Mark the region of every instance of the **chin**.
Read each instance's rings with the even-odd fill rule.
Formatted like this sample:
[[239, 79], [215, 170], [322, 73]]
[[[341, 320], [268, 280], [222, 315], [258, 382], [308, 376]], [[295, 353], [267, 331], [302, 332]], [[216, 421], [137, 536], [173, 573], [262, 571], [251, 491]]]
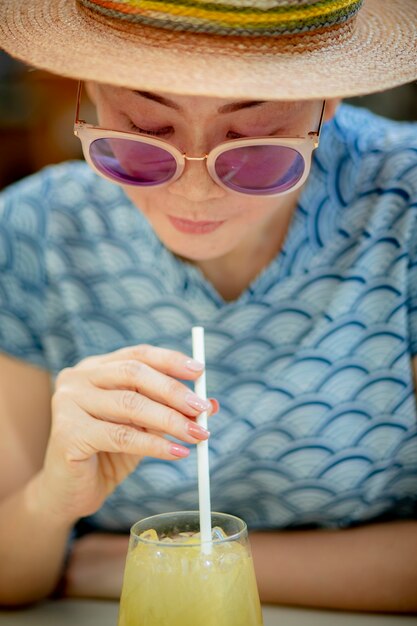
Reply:
[[208, 241], [208, 237], [204, 243], [203, 236], [183, 236], [183, 241], [178, 241], [178, 236], [173, 237], [156, 233], [161, 241], [168, 250], [177, 256], [191, 262], [203, 262], [219, 258], [231, 251], [230, 245], [222, 245], [220, 241]]

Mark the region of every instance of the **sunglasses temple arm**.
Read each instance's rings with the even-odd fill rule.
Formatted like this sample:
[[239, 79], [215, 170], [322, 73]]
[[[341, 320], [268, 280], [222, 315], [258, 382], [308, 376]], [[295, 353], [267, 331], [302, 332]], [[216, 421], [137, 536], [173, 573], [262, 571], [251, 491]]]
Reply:
[[318, 137], [320, 135], [323, 122], [326, 105], [326, 100], [324, 100], [323, 103], [320, 118], [317, 133]]
[[82, 81], [79, 81], [77, 91], [77, 99], [76, 103], [75, 116], [74, 125], [77, 125], [81, 120], [79, 119], [80, 105], [81, 101], [81, 97], [83, 85]]
[[326, 100], [324, 100], [323, 103], [321, 111], [320, 118], [317, 131], [317, 144], [319, 139], [320, 136], [323, 123], [324, 119], [324, 115], [326, 106]]
[[317, 131], [309, 133], [309, 136], [314, 138], [314, 148], [317, 148], [319, 144], [319, 140], [321, 132], [324, 116], [326, 105], [326, 100], [324, 100], [323, 103], [321, 110], [320, 117], [317, 129]]

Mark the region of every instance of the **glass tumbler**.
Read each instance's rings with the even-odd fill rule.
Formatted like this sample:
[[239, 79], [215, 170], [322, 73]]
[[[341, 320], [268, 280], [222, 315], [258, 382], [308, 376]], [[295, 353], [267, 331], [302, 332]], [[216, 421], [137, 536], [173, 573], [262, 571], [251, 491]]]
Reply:
[[239, 518], [221, 513], [212, 513], [213, 539], [210, 550], [201, 541], [199, 535], [199, 511], [187, 511], [162, 514], [146, 518], [132, 525], [120, 606], [118, 626], [262, 626], [263, 622], [259, 598], [249, 544], [246, 524]]

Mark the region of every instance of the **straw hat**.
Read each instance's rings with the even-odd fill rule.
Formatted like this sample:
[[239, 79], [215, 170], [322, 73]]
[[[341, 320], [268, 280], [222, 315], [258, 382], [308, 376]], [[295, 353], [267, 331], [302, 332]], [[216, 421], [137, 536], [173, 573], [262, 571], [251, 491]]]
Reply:
[[32, 65], [68, 77], [93, 80], [133, 88], [182, 94], [287, 100], [359, 95], [382, 90], [417, 79], [417, 0], [112, 0], [0, 0], [0, 44], [7, 52]]

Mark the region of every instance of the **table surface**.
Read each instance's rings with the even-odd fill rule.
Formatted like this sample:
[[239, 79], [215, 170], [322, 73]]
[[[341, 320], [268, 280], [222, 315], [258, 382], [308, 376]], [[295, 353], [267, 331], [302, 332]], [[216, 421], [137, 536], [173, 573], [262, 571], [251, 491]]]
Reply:
[[[117, 622], [118, 605], [116, 602], [73, 600], [62, 600], [47, 602], [25, 610], [13, 611], [0, 611], [0, 626], [116, 626]], [[336, 626], [390, 626], [417, 626], [417, 616], [389, 616], [373, 614], [343, 613], [328, 611], [321, 611], [264, 606], [263, 610], [264, 618], [264, 626]]]

